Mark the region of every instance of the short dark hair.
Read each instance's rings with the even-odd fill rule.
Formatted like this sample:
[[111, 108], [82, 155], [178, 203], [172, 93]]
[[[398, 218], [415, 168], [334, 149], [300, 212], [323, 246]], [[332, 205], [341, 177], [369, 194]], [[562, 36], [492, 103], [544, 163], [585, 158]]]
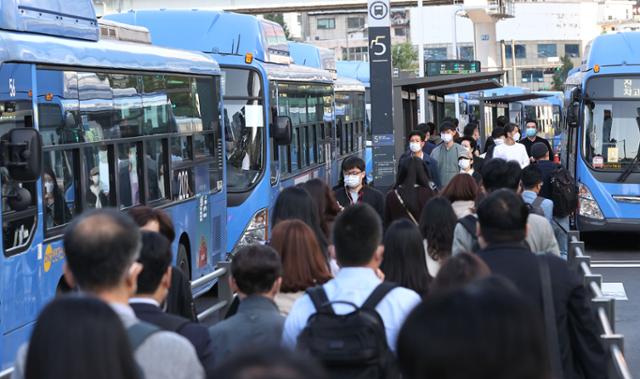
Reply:
[[152, 221], [156, 221], [159, 226], [159, 232], [169, 240], [169, 242], [173, 242], [175, 238], [175, 231], [173, 223], [168, 214], [163, 210], [140, 205], [132, 208], [128, 213], [140, 228]]
[[341, 166], [341, 171], [347, 171], [354, 168], [357, 168], [364, 172], [366, 168], [366, 164], [365, 164], [364, 160], [357, 156], [350, 156], [344, 160]]
[[455, 131], [456, 129], [456, 127], [453, 122], [443, 121], [440, 125], [440, 132], [447, 131]]
[[[465, 288], [435, 295], [417, 306], [409, 315], [399, 333], [397, 345], [398, 362], [405, 379], [437, 378], [442, 379], [477, 378], [508, 379], [545, 379], [549, 377], [549, 362], [544, 330], [539, 312], [504, 278], [490, 277], [470, 284]], [[464, 357], [464, 364], [460, 363], [460, 357]]]
[[479, 125], [475, 122], [470, 122], [464, 127], [463, 131], [463, 135], [466, 137], [472, 137], [475, 130], [479, 128]]
[[231, 274], [241, 292], [246, 295], [261, 294], [269, 292], [272, 288], [276, 280], [282, 276], [282, 266], [280, 257], [274, 249], [266, 245], [254, 244], [240, 249], [233, 257], [231, 265]]
[[372, 207], [367, 204], [356, 204], [345, 209], [336, 219], [333, 229], [333, 240], [338, 262], [343, 266], [361, 266], [370, 262], [382, 241], [382, 227], [380, 217]]
[[124, 278], [126, 271], [135, 261], [138, 257], [141, 246], [141, 240], [139, 228], [131, 218], [115, 209], [109, 208], [104, 208], [90, 211], [72, 221], [64, 235], [64, 245], [66, 260], [77, 284], [80, 288], [90, 291], [112, 289], [118, 286]]
[[530, 165], [521, 170], [521, 178], [522, 184], [525, 189], [530, 189], [543, 182], [543, 176], [541, 170], [535, 165]]
[[40, 314], [31, 335], [26, 358], [24, 378], [93, 378], [97, 379], [124, 378], [134, 379], [140, 377], [139, 366], [136, 364], [126, 331], [120, 319], [111, 307], [97, 298], [73, 294], [56, 298], [45, 307]]
[[435, 123], [431, 122], [427, 122], [426, 125], [429, 132], [432, 135], [436, 133], [436, 127]]
[[273, 346], [267, 346], [265, 347], [250, 347], [230, 356], [229, 359], [224, 360], [215, 370], [211, 377], [231, 379], [328, 379], [327, 374], [317, 361], [308, 356], [287, 350], [281, 347]]
[[465, 135], [465, 136], [460, 137], [457, 141], [460, 145], [462, 142], [463, 141], [468, 141], [472, 150], [476, 149], [477, 145], [477, 144], [476, 140], [471, 137]]
[[412, 130], [408, 135], [407, 139], [409, 140], [414, 136], [419, 136], [422, 142], [424, 142], [426, 137], [424, 132], [423, 132], [419, 130]]
[[528, 123], [532, 123], [536, 125], [536, 130], [538, 125], [536, 120], [534, 119], [528, 119], [526, 120], [524, 125], [526, 126]]
[[518, 125], [514, 123], [508, 122], [504, 127], [505, 134], [508, 133], [512, 133], [517, 127], [519, 130], [519, 126]]
[[481, 170], [482, 184], [487, 192], [491, 192], [501, 188], [505, 188], [516, 191], [520, 183], [521, 171], [520, 165], [514, 161], [510, 161], [508, 162], [498, 158], [494, 158], [484, 163]]
[[452, 203], [456, 201], [475, 201], [476, 197], [477, 197], [479, 188], [474, 178], [470, 175], [463, 173], [459, 174], [456, 174], [447, 185], [442, 192], [441, 195], [446, 198]]
[[496, 125], [499, 127], [504, 127], [506, 125], [507, 121], [506, 117], [504, 116], [498, 116], [496, 120]]
[[441, 121], [451, 123], [457, 128], [459, 124], [459, 120], [457, 118], [451, 117], [446, 117]]
[[491, 275], [491, 271], [485, 262], [475, 254], [468, 253], [464, 252], [448, 258], [439, 270], [433, 282], [430, 293], [433, 294], [461, 288], [474, 281]]
[[490, 194], [479, 204], [477, 212], [481, 233], [485, 241], [489, 244], [507, 242], [519, 242], [524, 240], [526, 236], [527, 221], [529, 213], [528, 208], [522, 199], [514, 191], [506, 189], [499, 189]]
[[505, 134], [505, 130], [503, 126], [498, 126], [493, 129], [491, 135], [492, 138], [495, 139], [502, 137], [503, 137], [507, 134]]
[[425, 123], [419, 123], [416, 128], [416, 130], [421, 131], [421, 132], [427, 134], [425, 133], [430, 133], [428, 125]]
[[143, 269], [138, 278], [137, 285], [137, 294], [153, 294], [157, 289], [163, 276], [171, 265], [172, 261], [171, 245], [167, 238], [158, 233], [147, 231], [142, 231], [142, 248], [138, 261], [143, 265]]

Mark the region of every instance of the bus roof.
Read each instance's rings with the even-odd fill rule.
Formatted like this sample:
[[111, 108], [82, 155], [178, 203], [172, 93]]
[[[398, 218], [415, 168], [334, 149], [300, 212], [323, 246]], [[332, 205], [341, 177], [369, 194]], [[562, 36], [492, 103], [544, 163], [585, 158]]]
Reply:
[[606, 66], [636, 65], [640, 64], [640, 32], [623, 32], [619, 33], [600, 35], [593, 40], [591, 44], [586, 62], [587, 68], [591, 68], [595, 65]]
[[213, 75], [220, 74], [219, 66], [214, 60], [203, 54], [171, 49], [161, 48], [155, 46], [107, 40], [96, 42], [68, 39], [64, 39], [42, 35], [0, 31], [0, 62], [20, 62], [53, 65], [146, 71], [154, 71]]
[[370, 87], [370, 68], [368, 62], [360, 61], [337, 61], [336, 64], [338, 75], [341, 76], [351, 78], [358, 80], [366, 86], [364, 87]]
[[319, 49], [315, 46], [310, 44], [298, 42], [289, 42], [289, 49], [291, 57], [294, 63], [298, 65], [302, 65], [310, 67], [318, 68], [322, 68], [322, 64]]
[[366, 89], [363, 83], [355, 79], [339, 76], [335, 82], [335, 86], [334, 88], [336, 92], [365, 92]]
[[270, 64], [264, 64], [269, 80], [280, 81], [291, 81], [320, 82], [328, 84], [332, 84], [334, 79], [328, 71], [305, 66], [291, 64], [286, 66], [277, 64]]
[[99, 32], [94, 8], [92, 0], [0, 0], [0, 29], [8, 31], [28, 32], [63, 37], [97, 41]]
[[207, 53], [244, 56], [248, 53], [253, 54], [254, 59], [264, 62], [290, 64], [289, 47], [283, 29], [280, 25], [254, 16], [221, 11], [203, 10], [161, 10], [132, 10], [125, 13], [107, 15], [103, 18], [134, 25], [143, 26], [150, 30], [152, 38], [152, 43], [164, 46], [175, 47]]

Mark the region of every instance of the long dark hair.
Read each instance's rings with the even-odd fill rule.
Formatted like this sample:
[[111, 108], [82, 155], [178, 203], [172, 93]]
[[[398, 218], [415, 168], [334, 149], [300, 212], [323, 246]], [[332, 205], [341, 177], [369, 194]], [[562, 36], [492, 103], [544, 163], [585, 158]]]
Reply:
[[429, 184], [429, 178], [424, 167], [422, 160], [416, 157], [412, 157], [404, 160], [400, 164], [396, 182], [394, 188], [400, 195], [407, 208], [415, 218], [419, 217], [422, 211], [419, 200], [419, 195], [418, 188], [420, 187], [425, 188], [431, 191]]
[[140, 377], [139, 369], [135, 362], [127, 335], [121, 321], [110, 306], [98, 299], [74, 296], [58, 298], [46, 306], [38, 318], [31, 337], [26, 360], [25, 379], [55, 379], [59, 378], [76, 379], [109, 379], [113, 378], [136, 379]]
[[443, 197], [439, 196], [428, 201], [423, 210], [420, 219], [420, 228], [423, 238], [427, 240], [427, 252], [432, 259], [437, 260], [441, 260], [450, 256], [452, 247], [454, 230], [457, 222], [457, 218], [449, 200]]
[[320, 222], [320, 218], [317, 207], [312, 197], [304, 188], [298, 187], [288, 187], [283, 190], [277, 198], [273, 209], [271, 226], [275, 227], [281, 221], [292, 219], [297, 219], [302, 221], [312, 229], [324, 254], [327, 257], [328, 242], [323, 232]]
[[391, 224], [384, 236], [383, 244], [385, 248], [384, 253], [384, 257], [381, 268], [385, 275], [385, 279], [415, 291], [421, 295], [426, 295], [428, 290], [431, 279], [427, 270], [426, 262], [423, 245], [423, 240], [419, 230], [412, 222], [407, 219], [399, 219]]
[[324, 234], [327, 239], [330, 239], [330, 228], [335, 219], [340, 212], [340, 208], [335, 197], [334, 193], [325, 182], [320, 179], [316, 178], [299, 185], [303, 188], [310, 194], [317, 206], [321, 227]]

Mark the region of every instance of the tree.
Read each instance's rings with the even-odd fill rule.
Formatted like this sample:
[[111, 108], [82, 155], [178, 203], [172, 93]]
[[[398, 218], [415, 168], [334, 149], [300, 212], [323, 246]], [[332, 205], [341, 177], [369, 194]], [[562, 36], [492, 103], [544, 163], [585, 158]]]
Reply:
[[290, 33], [287, 26], [285, 21], [284, 20], [283, 13], [271, 13], [267, 14], [264, 14], [264, 19], [277, 23], [282, 26], [284, 30], [285, 36], [289, 41], [290, 37]]
[[552, 81], [552, 85], [554, 90], [561, 90], [568, 75], [569, 71], [571, 71], [574, 66], [569, 56], [563, 56], [561, 59], [562, 64], [556, 71], [553, 75]]
[[399, 70], [415, 70], [418, 66], [418, 53], [412, 44], [408, 42], [398, 44], [392, 46], [392, 59], [393, 67]]

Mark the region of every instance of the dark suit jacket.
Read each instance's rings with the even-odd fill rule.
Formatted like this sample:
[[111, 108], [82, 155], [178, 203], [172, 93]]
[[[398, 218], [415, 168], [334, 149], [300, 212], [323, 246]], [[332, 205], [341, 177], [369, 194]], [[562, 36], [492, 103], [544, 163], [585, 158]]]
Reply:
[[206, 327], [179, 316], [174, 315], [163, 312], [160, 308], [152, 304], [138, 303], [135, 302], [130, 304], [134, 311], [137, 318], [141, 320], [157, 326], [162, 329], [175, 332], [189, 340], [195, 348], [199, 359], [205, 370], [209, 379], [214, 367], [214, 346]]
[[536, 166], [539, 168], [542, 173], [543, 181], [543, 185], [540, 192], [540, 196], [552, 200], [551, 187], [551, 182], [550, 182], [553, 171], [561, 165], [548, 160], [540, 160], [536, 162]]
[[243, 351], [252, 346], [263, 348], [271, 346], [280, 346], [285, 319], [280, 313], [274, 301], [261, 295], [254, 295], [241, 300], [236, 314], [225, 320], [219, 322], [210, 328], [209, 332], [214, 345], [216, 364], [220, 364], [230, 355], [236, 352]]
[[[383, 219], [384, 205], [384, 197], [381, 192], [366, 185], [361, 189], [357, 203], [365, 203], [373, 207], [379, 215], [381, 220]], [[341, 206], [346, 208], [352, 204], [351, 199], [347, 192], [347, 188], [340, 186], [334, 187], [334, 193], [337, 201]]]
[[[575, 272], [571, 270], [565, 261], [558, 257], [548, 254], [548, 260], [551, 277], [559, 346], [562, 357], [564, 379], [603, 379], [607, 377], [607, 364], [604, 349], [599, 339], [598, 327], [595, 316], [589, 305], [589, 293]], [[538, 258], [523, 244], [496, 244], [478, 252], [478, 256], [486, 262], [493, 274], [505, 277], [511, 281], [540, 312], [543, 320], [542, 293], [538, 262]]]

